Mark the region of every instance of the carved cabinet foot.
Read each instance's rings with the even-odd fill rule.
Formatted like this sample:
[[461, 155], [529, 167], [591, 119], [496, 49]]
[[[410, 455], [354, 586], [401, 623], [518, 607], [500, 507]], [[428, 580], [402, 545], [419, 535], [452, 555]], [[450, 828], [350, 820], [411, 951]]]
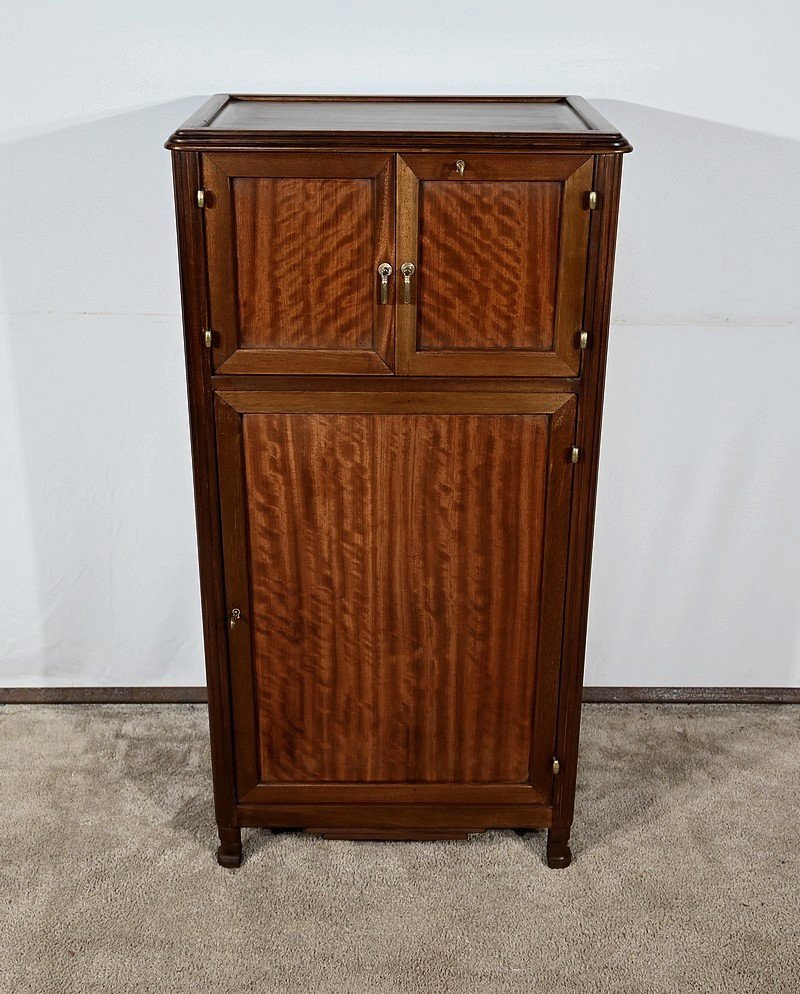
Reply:
[[552, 828], [548, 830], [547, 849], [547, 863], [550, 868], [565, 868], [570, 865], [572, 857], [571, 850], [569, 844], [569, 829], [560, 829]]
[[241, 838], [241, 829], [237, 828], [230, 829], [226, 828], [219, 828], [219, 832], [220, 844], [217, 850], [217, 860], [220, 865], [227, 868], [238, 868], [241, 864], [242, 851]]

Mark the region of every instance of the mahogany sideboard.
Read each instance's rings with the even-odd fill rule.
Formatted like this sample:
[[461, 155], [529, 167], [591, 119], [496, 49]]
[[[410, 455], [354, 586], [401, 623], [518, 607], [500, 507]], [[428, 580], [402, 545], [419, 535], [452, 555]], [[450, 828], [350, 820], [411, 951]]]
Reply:
[[548, 829], [547, 862], [554, 868], [570, 864], [590, 562], [603, 388], [622, 156], [631, 145], [586, 102], [577, 97], [295, 97], [219, 95], [209, 101], [168, 139], [174, 171], [219, 862], [239, 866], [242, 826], [303, 829], [332, 839], [457, 839], [489, 828]]

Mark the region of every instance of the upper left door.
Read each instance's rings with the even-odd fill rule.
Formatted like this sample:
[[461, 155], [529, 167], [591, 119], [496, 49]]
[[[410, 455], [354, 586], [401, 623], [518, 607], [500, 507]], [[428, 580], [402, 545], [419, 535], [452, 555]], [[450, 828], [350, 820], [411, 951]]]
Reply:
[[353, 154], [335, 153], [215, 153], [203, 155], [202, 175], [213, 366], [217, 373], [391, 374], [393, 370], [393, 331], [395, 290], [394, 157], [385, 153]]

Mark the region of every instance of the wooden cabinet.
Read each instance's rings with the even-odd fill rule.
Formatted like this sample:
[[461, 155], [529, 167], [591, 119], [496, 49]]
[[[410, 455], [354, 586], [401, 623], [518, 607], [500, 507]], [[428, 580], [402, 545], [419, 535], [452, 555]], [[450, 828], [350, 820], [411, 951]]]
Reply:
[[575, 783], [592, 524], [617, 206], [624, 138], [579, 98], [289, 98], [215, 97], [171, 137], [178, 224], [216, 809], [222, 865], [239, 865], [242, 826], [298, 828], [336, 838], [453, 838], [489, 828], [548, 829], [549, 865], [568, 866]]

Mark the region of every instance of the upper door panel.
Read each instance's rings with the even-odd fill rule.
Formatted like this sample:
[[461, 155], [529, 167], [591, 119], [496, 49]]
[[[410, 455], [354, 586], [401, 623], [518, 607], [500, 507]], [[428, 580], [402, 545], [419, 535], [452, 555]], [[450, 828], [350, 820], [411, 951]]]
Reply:
[[454, 154], [424, 153], [397, 157], [397, 242], [398, 286], [396, 372], [414, 375], [576, 375], [580, 368], [579, 342], [583, 309], [589, 225], [588, 197], [592, 180], [592, 158], [587, 156], [478, 153], [459, 159]]
[[380, 265], [394, 265], [393, 157], [387, 154], [257, 154], [229, 153], [203, 155], [203, 175], [214, 369], [224, 373], [391, 373], [393, 365], [393, 280], [389, 278], [381, 295]]

